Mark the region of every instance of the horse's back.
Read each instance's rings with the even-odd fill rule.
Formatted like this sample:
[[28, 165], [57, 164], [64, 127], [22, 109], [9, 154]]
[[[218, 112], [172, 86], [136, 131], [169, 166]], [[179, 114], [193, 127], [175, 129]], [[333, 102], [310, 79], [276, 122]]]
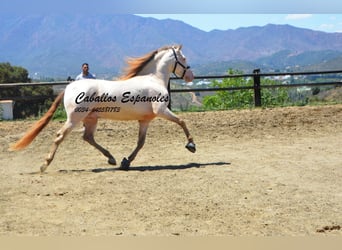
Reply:
[[123, 81], [114, 81], [87, 79], [74, 82], [68, 85], [65, 92], [64, 104], [68, 114], [79, 112], [84, 114], [76, 114], [77, 117], [82, 117], [91, 112], [96, 113], [99, 118], [119, 120], [145, 120], [154, 118], [157, 114], [167, 106], [169, 98], [166, 88], [158, 84], [156, 80], [150, 77], [145, 76], [143, 77], [137, 77]]

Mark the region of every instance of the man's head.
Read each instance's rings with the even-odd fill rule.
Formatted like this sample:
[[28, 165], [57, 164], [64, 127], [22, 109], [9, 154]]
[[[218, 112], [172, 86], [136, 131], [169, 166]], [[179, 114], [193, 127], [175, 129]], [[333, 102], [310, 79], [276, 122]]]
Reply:
[[89, 67], [88, 63], [83, 63], [82, 66], [82, 70], [84, 75], [87, 75], [89, 71]]

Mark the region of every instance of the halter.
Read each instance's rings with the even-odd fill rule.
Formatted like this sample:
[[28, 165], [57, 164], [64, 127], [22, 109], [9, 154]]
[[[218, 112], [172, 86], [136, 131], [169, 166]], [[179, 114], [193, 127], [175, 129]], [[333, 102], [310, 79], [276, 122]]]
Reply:
[[[181, 63], [178, 59], [177, 55], [174, 48], [172, 48], [173, 54], [176, 60], [172, 73], [178, 78], [183, 79], [184, 76], [186, 72], [190, 67], [191, 66], [186, 66]], [[181, 77], [177, 76], [176, 72], [175, 71], [177, 67], [178, 63], [183, 69], [183, 73]]]

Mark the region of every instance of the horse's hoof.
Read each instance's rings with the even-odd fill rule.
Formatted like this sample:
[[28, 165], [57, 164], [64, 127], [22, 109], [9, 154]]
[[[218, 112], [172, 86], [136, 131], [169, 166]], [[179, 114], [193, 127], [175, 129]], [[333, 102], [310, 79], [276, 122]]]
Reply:
[[185, 146], [190, 152], [195, 153], [196, 151], [196, 145], [194, 143], [190, 142]]
[[43, 174], [47, 168], [47, 166], [46, 165], [42, 165], [40, 168], [40, 173]]
[[113, 158], [109, 158], [108, 161], [109, 164], [112, 165], [116, 165], [117, 164], [115, 159]]
[[125, 171], [129, 170], [130, 165], [130, 161], [128, 159], [124, 158], [122, 161], [119, 169], [122, 170], [127, 170]]

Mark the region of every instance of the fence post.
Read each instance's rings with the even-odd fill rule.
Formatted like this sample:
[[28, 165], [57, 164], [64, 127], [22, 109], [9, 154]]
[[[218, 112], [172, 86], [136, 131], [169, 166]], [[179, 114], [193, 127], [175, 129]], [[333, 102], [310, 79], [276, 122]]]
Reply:
[[262, 106], [261, 97], [260, 77], [259, 72], [260, 74], [260, 69], [254, 69], [253, 71], [254, 77], [253, 75], [254, 87], [254, 97], [255, 107], [260, 107]]

